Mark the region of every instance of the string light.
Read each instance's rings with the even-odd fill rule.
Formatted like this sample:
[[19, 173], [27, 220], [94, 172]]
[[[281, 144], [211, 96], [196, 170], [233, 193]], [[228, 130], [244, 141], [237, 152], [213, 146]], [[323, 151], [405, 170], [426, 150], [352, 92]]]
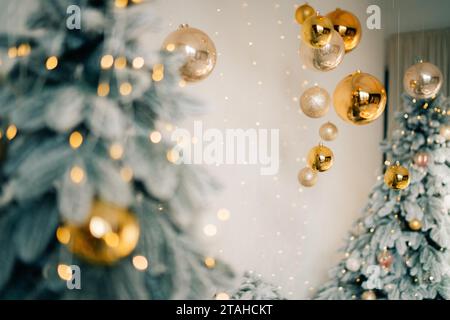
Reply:
[[215, 267], [216, 263], [215, 259], [212, 257], [206, 257], [204, 261], [204, 263], [206, 267], [211, 269]]
[[120, 85], [119, 91], [121, 95], [126, 96], [130, 95], [132, 91], [132, 86], [129, 82], [125, 82]]
[[15, 47], [10, 47], [8, 50], [8, 57], [12, 59], [17, 57], [17, 48]]
[[123, 8], [127, 6], [128, 4], [128, 0], [115, 0], [115, 6], [118, 8]]
[[17, 128], [14, 124], [10, 124], [12, 125], [9, 125], [6, 131], [6, 137], [8, 140], [12, 140], [16, 137], [17, 133]]
[[58, 65], [58, 60], [56, 56], [50, 56], [46, 61], [46, 66], [47, 70], [54, 70]]
[[229, 220], [230, 216], [230, 211], [226, 209], [223, 208], [218, 210], [217, 215], [218, 219], [222, 221], [226, 221]]
[[73, 183], [74, 182], [76, 184], [81, 184], [79, 183], [83, 182], [85, 174], [83, 169], [82, 168], [78, 166], [74, 166], [70, 171], [70, 177]]
[[116, 59], [114, 63], [114, 67], [117, 69], [124, 69], [126, 67], [127, 63], [127, 61], [125, 57], [123, 56], [121, 56], [117, 58]]
[[65, 227], [58, 227], [56, 232], [56, 236], [59, 242], [63, 244], [68, 244], [70, 240], [71, 236], [70, 231]]
[[133, 59], [132, 64], [133, 68], [135, 69], [139, 69], [143, 67], [145, 63], [144, 59], [141, 57], [137, 57]]
[[130, 182], [132, 180], [133, 176], [133, 170], [129, 167], [122, 167], [120, 171], [121, 178], [126, 182]]
[[168, 161], [175, 164], [177, 163], [180, 157], [179, 153], [178, 151], [174, 149], [170, 149], [167, 153], [166, 156]]
[[72, 279], [72, 269], [70, 266], [63, 264], [59, 264], [57, 268], [57, 271], [58, 275], [62, 280], [69, 281]]
[[230, 297], [227, 293], [223, 292], [219, 292], [221, 293], [217, 293], [215, 297], [215, 300], [229, 300], [230, 298]]
[[154, 131], [152, 132], [151, 132], [149, 137], [151, 142], [157, 144], [155, 143], [159, 143], [161, 141], [162, 137], [161, 133], [158, 131]]
[[81, 133], [77, 131], [75, 131], [70, 135], [69, 140], [69, 142], [72, 149], [77, 149], [82, 145], [83, 141], [83, 137]]
[[98, 96], [103, 97], [107, 96], [108, 95], [110, 91], [110, 87], [108, 83], [101, 83], [98, 85], [97, 92]]
[[108, 69], [112, 67], [114, 63], [114, 59], [112, 55], [104, 55], [101, 59], [100, 64], [102, 69]]
[[115, 143], [111, 145], [109, 151], [110, 157], [115, 160], [118, 160], [122, 158], [124, 151], [124, 150], [121, 144]]
[[164, 76], [164, 65], [162, 64], [156, 64], [153, 66], [153, 70], [152, 77], [153, 81], [158, 82], [162, 80], [163, 80]]
[[207, 224], [203, 229], [205, 235], [211, 237], [216, 235], [217, 233], [217, 227], [215, 225], [211, 224]]
[[31, 51], [31, 48], [29, 44], [27, 43], [23, 43], [22, 45], [21, 43], [17, 49], [17, 56], [22, 57], [29, 55]]
[[136, 256], [134, 256], [132, 260], [133, 266], [138, 270], [143, 271], [147, 269], [148, 267], [148, 261], [144, 256], [140, 255]]

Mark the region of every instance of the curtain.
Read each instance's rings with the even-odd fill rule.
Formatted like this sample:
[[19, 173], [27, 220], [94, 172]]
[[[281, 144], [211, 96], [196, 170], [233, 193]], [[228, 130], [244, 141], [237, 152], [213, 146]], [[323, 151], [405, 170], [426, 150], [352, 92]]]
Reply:
[[407, 68], [414, 64], [418, 59], [432, 63], [439, 67], [443, 74], [444, 78], [444, 82], [441, 91], [444, 95], [448, 96], [450, 91], [450, 27], [444, 29], [393, 34], [388, 40], [388, 55], [387, 59], [388, 65], [388, 112], [387, 131], [389, 138], [396, 125], [394, 118], [395, 113], [402, 110], [402, 105], [401, 96], [404, 91], [403, 86], [403, 76]]

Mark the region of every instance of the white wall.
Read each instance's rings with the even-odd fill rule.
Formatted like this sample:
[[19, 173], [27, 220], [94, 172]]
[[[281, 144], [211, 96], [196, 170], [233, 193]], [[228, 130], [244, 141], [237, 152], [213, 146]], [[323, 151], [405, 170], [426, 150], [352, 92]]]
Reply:
[[[327, 73], [320, 73], [301, 70], [302, 63], [297, 53], [299, 46], [299, 26], [293, 21], [294, 7], [299, 1], [239, 0], [223, 1], [217, 0], [161, 1], [158, 9], [163, 19], [162, 31], [156, 39], [157, 44], [181, 23], [187, 23], [203, 30], [212, 37], [220, 53], [216, 70], [206, 81], [185, 88], [189, 92], [201, 98], [215, 109], [202, 119], [207, 127], [228, 128], [255, 128], [258, 121], [261, 128], [279, 128], [281, 140], [281, 169], [276, 177], [261, 177], [256, 167], [234, 166], [212, 167], [210, 171], [222, 181], [225, 188], [213, 203], [205, 221], [217, 224], [220, 229], [216, 237], [209, 239], [212, 253], [217, 253], [231, 263], [239, 270], [249, 269], [261, 274], [267, 279], [282, 286], [284, 293], [291, 298], [307, 298], [311, 287], [315, 287], [325, 279], [327, 271], [338, 259], [337, 249], [343, 244], [343, 239], [362, 207], [380, 169], [381, 157], [378, 145], [382, 136], [382, 119], [365, 127], [350, 126], [338, 119], [332, 109], [325, 119], [312, 120], [299, 113], [298, 99], [305, 87], [301, 85], [307, 80], [308, 86], [317, 83], [332, 93], [338, 81], [348, 74], [358, 69], [371, 73], [383, 81], [384, 51], [384, 31], [370, 31], [365, 27], [366, 7], [375, 1], [309, 1], [311, 5], [325, 13], [339, 7], [354, 12], [362, 21], [364, 28], [362, 42], [356, 50], [348, 55], [343, 63], [337, 70]], [[296, 178], [298, 170], [305, 166], [303, 159], [311, 147], [319, 142], [318, 129], [328, 119], [339, 125], [340, 135], [337, 141], [329, 144], [335, 153], [336, 161], [332, 170], [322, 175], [316, 187], [308, 190], [300, 187]], [[232, 216], [228, 222], [218, 222], [215, 213], [221, 207], [229, 208]]]

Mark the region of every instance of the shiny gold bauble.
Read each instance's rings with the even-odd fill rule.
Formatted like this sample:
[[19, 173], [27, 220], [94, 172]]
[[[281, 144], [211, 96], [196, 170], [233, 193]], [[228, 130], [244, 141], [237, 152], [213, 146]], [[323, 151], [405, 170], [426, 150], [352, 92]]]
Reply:
[[437, 95], [443, 83], [443, 75], [438, 67], [431, 63], [425, 62], [420, 62], [406, 69], [403, 81], [405, 91], [412, 97], [419, 99], [428, 99], [433, 97]]
[[445, 138], [446, 141], [449, 141], [450, 139], [450, 125], [443, 125], [442, 127], [441, 125], [439, 132], [441, 136]]
[[397, 190], [402, 190], [407, 188], [410, 182], [410, 177], [409, 170], [405, 167], [402, 166], [398, 164], [394, 164], [396, 165], [389, 166], [385, 173], [384, 177], [384, 181], [387, 186], [392, 189]]
[[305, 20], [312, 16], [316, 15], [316, 10], [312, 7], [306, 3], [298, 7], [295, 13], [295, 18], [297, 22], [301, 25], [305, 22]]
[[90, 214], [86, 222], [81, 225], [77, 225], [69, 223], [59, 228], [57, 234], [58, 240], [68, 246], [69, 250], [81, 258], [91, 263], [97, 264], [110, 265], [127, 256], [134, 250], [138, 242], [140, 230], [138, 222], [135, 216], [127, 210], [102, 201], [96, 200], [92, 205]]
[[332, 141], [336, 139], [338, 135], [338, 130], [337, 126], [330, 122], [327, 122], [321, 126], [319, 130], [319, 134], [322, 139], [326, 141]]
[[326, 17], [318, 15], [314, 15], [305, 20], [303, 24], [301, 33], [303, 41], [308, 45], [314, 48], [321, 48], [330, 42], [332, 36], [333, 26], [332, 22]]
[[414, 219], [408, 222], [408, 224], [409, 228], [414, 231], [418, 231], [421, 230], [422, 226], [422, 222], [421, 221], [417, 219]]
[[298, 180], [300, 184], [306, 187], [310, 187], [314, 186], [317, 182], [317, 173], [313, 170], [311, 168], [305, 167], [307, 168], [303, 168], [298, 174]]
[[361, 299], [364, 300], [376, 300], [377, 298], [375, 292], [371, 290], [367, 290], [369, 291], [364, 291], [362, 295], [361, 294]]
[[334, 92], [333, 101], [336, 112], [344, 121], [357, 125], [363, 125], [368, 124], [379, 118], [385, 109], [387, 98], [385, 88], [379, 80], [370, 74], [362, 73], [358, 71], [344, 78], [337, 86]]
[[320, 145], [311, 149], [309, 153], [307, 158], [307, 162], [310, 168], [315, 171], [324, 172], [330, 169], [333, 164], [333, 160], [334, 156], [332, 151], [327, 146]]
[[318, 86], [314, 86], [306, 90], [302, 95], [300, 99], [300, 106], [302, 110], [305, 115], [311, 118], [319, 118], [325, 116], [329, 110], [330, 100], [330, 96], [326, 90]]
[[187, 25], [181, 25], [179, 29], [170, 34], [165, 40], [163, 44], [163, 49], [180, 54], [184, 59], [184, 63], [180, 70], [181, 75], [184, 80], [188, 82], [195, 82], [204, 79], [210, 75], [216, 65], [217, 55], [216, 49], [213, 42], [206, 33], [198, 29], [192, 28]]
[[332, 22], [335, 30], [339, 33], [343, 40], [345, 45], [345, 51], [348, 52], [354, 49], [359, 43], [361, 39], [362, 34], [362, 30], [361, 25], [359, 19], [355, 15], [350, 12], [337, 8], [336, 10], [326, 15]]

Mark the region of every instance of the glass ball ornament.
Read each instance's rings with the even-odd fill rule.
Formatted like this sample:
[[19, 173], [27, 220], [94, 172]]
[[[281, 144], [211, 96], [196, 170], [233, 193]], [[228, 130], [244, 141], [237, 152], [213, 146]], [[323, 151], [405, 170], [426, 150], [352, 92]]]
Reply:
[[318, 145], [310, 150], [307, 158], [307, 162], [310, 168], [315, 171], [322, 172], [328, 171], [333, 165], [333, 160], [334, 156], [332, 150], [327, 147], [323, 145]]
[[422, 222], [420, 220], [416, 219], [412, 219], [412, 220], [408, 222], [408, 225], [411, 230], [416, 231], [420, 231], [422, 228]]
[[376, 300], [377, 298], [375, 292], [371, 290], [367, 290], [362, 293], [361, 298], [363, 300]]
[[295, 13], [295, 18], [298, 24], [302, 25], [305, 21], [307, 19], [312, 16], [316, 15], [316, 10], [307, 3], [304, 4], [298, 7]]
[[326, 90], [318, 86], [315, 86], [305, 90], [300, 99], [300, 105], [301, 109], [305, 115], [311, 118], [319, 118], [325, 116], [329, 110], [330, 100], [330, 96]]
[[310, 187], [314, 186], [317, 182], [317, 173], [313, 170], [311, 168], [305, 167], [298, 173], [298, 180], [300, 184], [306, 187]]
[[443, 125], [442, 127], [441, 125], [439, 132], [440, 136], [441, 136], [447, 141], [449, 141], [450, 139], [450, 125]]
[[359, 20], [353, 13], [338, 8], [332, 12], [326, 15], [332, 22], [335, 29], [343, 40], [345, 47], [345, 53], [349, 52], [356, 48], [360, 42], [362, 35], [362, 31], [361, 24]]
[[337, 86], [333, 95], [333, 101], [336, 112], [340, 118], [349, 123], [356, 125], [366, 125], [378, 119], [384, 111], [386, 106], [387, 97], [385, 89], [381, 82], [375, 77], [369, 74], [358, 71], [343, 79]]
[[313, 15], [305, 20], [302, 25], [301, 36], [303, 41], [308, 45], [314, 48], [321, 48], [330, 42], [332, 35], [333, 25], [330, 19], [326, 17], [319, 15]]
[[394, 261], [393, 255], [387, 250], [384, 250], [378, 255], [377, 260], [378, 262], [381, 267], [388, 269], [390, 268]]
[[437, 95], [442, 86], [443, 80], [443, 75], [439, 68], [433, 64], [428, 62], [420, 62], [408, 68], [405, 73], [403, 81], [404, 88], [408, 95], [417, 99], [428, 99], [432, 98]]
[[183, 58], [184, 63], [180, 69], [181, 77], [187, 82], [194, 82], [202, 80], [209, 76], [215, 67], [217, 59], [217, 52], [214, 43], [206, 33], [198, 29], [190, 27], [185, 24], [179, 27], [179, 29], [171, 33], [165, 40], [163, 44], [163, 49], [169, 52], [175, 52], [181, 55]]
[[117, 207], [109, 203], [104, 202], [100, 200], [96, 200], [92, 205], [90, 213], [86, 222], [80, 225], [71, 223], [68, 223], [58, 229], [57, 236], [59, 241], [66, 245], [70, 251], [82, 259], [94, 264], [106, 265], [110, 265], [129, 255], [135, 248], [138, 242], [140, 232], [140, 228], [136, 217], [126, 209]]
[[414, 164], [418, 167], [425, 168], [427, 167], [430, 160], [430, 157], [428, 153], [426, 152], [418, 152], [414, 157]]
[[388, 168], [385, 173], [384, 177], [384, 181], [387, 186], [391, 189], [396, 190], [401, 190], [405, 189], [409, 186], [410, 180], [410, 175], [409, 170], [405, 167], [404, 167], [397, 163], [397, 164], [388, 167]]
[[338, 135], [338, 130], [337, 126], [330, 122], [327, 122], [321, 126], [319, 130], [319, 134], [322, 139], [326, 141], [332, 141], [336, 139]]
[[300, 56], [302, 61], [309, 69], [326, 72], [334, 69], [342, 62], [345, 55], [345, 47], [344, 42], [340, 35], [334, 30], [332, 30], [332, 36], [329, 42], [320, 48], [313, 48], [303, 43], [300, 47]]
[[354, 257], [351, 257], [346, 260], [346, 269], [352, 272], [356, 272], [360, 269], [361, 265], [361, 261], [358, 259]]

